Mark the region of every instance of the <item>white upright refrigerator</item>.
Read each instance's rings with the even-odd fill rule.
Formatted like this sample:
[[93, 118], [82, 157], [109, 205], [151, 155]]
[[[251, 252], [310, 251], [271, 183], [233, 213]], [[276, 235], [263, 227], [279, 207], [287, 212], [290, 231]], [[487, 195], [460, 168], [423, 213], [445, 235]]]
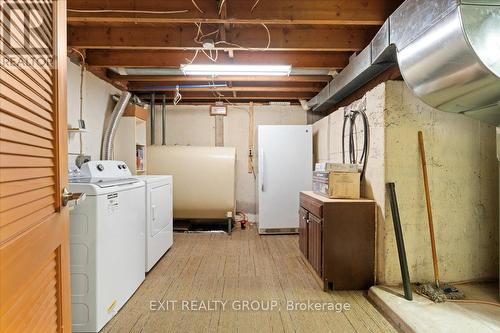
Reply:
[[299, 192], [312, 189], [313, 154], [312, 149], [312, 125], [259, 125], [258, 130], [258, 178], [256, 191], [257, 195], [257, 217], [259, 233], [294, 233], [298, 231]]

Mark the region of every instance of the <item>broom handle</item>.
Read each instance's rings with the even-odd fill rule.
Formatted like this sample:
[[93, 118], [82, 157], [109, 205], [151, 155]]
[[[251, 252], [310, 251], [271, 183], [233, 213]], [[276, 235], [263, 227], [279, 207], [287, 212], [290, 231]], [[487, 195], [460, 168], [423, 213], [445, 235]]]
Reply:
[[435, 281], [437, 287], [439, 287], [439, 275], [438, 262], [436, 248], [435, 238], [434, 233], [434, 229], [430, 196], [428, 181], [427, 167], [426, 160], [424, 144], [422, 131], [419, 131], [418, 134], [419, 148], [421, 159], [424, 180], [424, 184], [426, 201], [428, 220], [430, 236], [431, 243], [433, 264]]

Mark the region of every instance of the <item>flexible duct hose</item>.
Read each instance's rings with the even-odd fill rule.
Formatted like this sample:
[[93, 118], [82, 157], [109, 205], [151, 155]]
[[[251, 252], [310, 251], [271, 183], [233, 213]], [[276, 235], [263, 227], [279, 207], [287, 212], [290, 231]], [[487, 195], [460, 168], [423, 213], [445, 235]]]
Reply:
[[130, 92], [123, 92], [123, 93], [115, 106], [106, 130], [104, 133], [103, 138], [101, 154], [101, 160], [108, 160], [113, 158], [113, 143], [117, 128], [120, 120], [131, 97], [132, 96]]

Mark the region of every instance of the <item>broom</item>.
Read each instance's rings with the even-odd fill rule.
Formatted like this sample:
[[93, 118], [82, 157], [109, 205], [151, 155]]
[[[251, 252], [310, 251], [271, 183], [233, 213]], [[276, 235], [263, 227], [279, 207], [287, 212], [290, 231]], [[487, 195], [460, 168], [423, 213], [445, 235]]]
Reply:
[[419, 148], [421, 160], [423, 175], [425, 193], [428, 221], [432, 254], [434, 277], [434, 284], [430, 283], [424, 284], [417, 284], [415, 291], [420, 294], [429, 298], [435, 302], [443, 302], [447, 299], [463, 299], [465, 295], [456, 288], [450, 284], [446, 284], [441, 287], [440, 282], [438, 262], [435, 237], [429, 187], [425, 151], [422, 131], [418, 131], [418, 136]]

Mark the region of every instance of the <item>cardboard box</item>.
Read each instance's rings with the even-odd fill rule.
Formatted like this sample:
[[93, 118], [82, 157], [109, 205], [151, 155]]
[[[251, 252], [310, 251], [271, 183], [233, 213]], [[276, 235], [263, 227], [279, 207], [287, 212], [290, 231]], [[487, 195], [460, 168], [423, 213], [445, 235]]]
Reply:
[[321, 163], [317, 163], [316, 162], [314, 171], [331, 172], [359, 172], [358, 165], [354, 164], [338, 163], [327, 162], [323, 162]]
[[360, 173], [344, 172], [314, 172], [313, 181], [313, 191], [320, 194], [333, 199], [360, 199]]

